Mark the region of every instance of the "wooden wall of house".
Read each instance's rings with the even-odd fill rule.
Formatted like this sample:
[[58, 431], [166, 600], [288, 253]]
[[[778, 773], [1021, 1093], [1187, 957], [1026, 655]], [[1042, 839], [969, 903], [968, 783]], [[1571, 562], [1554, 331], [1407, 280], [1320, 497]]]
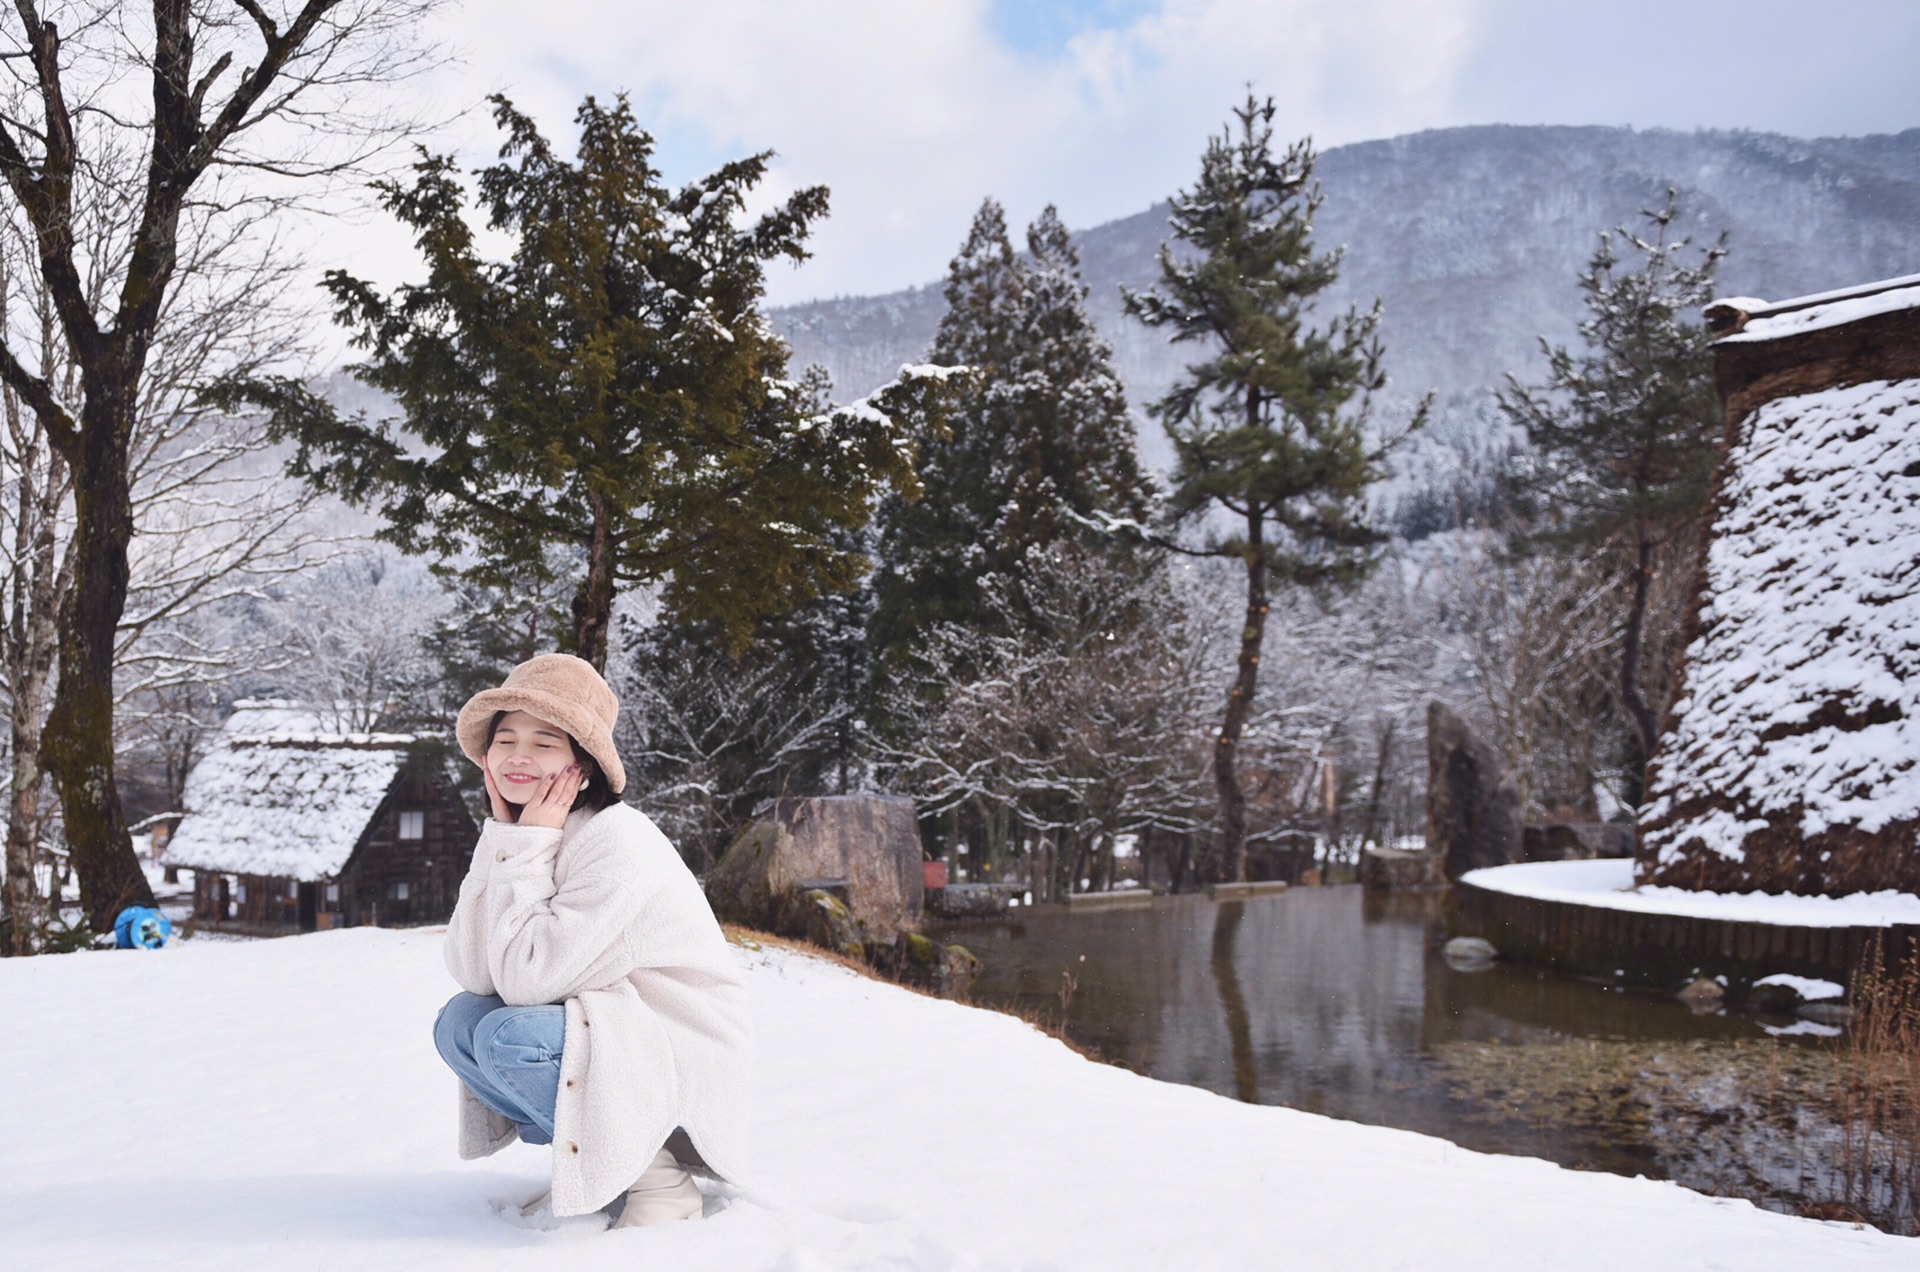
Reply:
[[228, 875], [205, 870], [195, 870], [195, 920], [248, 929], [273, 929], [298, 925], [300, 889], [313, 886], [299, 884], [288, 878], [242, 874]]
[[[437, 758], [417, 754], [403, 770], [339, 878], [299, 884], [291, 879], [195, 871], [195, 917], [199, 921], [264, 932], [301, 931], [363, 925], [408, 926], [444, 922], [450, 916], [478, 836], [478, 827]], [[409, 828], [407, 814], [419, 814], [419, 838], [402, 837]]]
[[[422, 755], [411, 761], [396, 781], [388, 799], [331, 893], [323, 891], [317, 906], [320, 926], [349, 925], [406, 926], [444, 922], [451, 914], [478, 836], [478, 827], [438, 760]], [[420, 838], [402, 838], [408, 813], [419, 814]]]

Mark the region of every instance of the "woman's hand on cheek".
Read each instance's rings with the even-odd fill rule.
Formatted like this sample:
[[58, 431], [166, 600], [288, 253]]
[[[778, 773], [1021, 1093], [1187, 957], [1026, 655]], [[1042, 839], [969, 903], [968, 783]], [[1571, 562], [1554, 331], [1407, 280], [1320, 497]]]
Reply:
[[544, 780], [539, 791], [522, 810], [519, 817], [519, 824], [549, 828], [561, 828], [583, 783], [583, 769], [578, 765], [570, 765]]
[[488, 764], [483, 762], [482, 766], [486, 789], [489, 801], [492, 819], [498, 822], [510, 823], [516, 820], [514, 811], [509, 803], [505, 801], [495, 781]]

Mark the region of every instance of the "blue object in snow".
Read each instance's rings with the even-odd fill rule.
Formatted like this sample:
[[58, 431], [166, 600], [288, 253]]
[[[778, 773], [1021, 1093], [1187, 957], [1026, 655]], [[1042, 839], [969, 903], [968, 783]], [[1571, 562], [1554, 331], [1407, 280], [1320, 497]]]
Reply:
[[172, 933], [171, 921], [158, 910], [150, 907], [129, 906], [118, 915], [115, 925], [116, 947], [123, 949], [158, 949], [165, 945]]

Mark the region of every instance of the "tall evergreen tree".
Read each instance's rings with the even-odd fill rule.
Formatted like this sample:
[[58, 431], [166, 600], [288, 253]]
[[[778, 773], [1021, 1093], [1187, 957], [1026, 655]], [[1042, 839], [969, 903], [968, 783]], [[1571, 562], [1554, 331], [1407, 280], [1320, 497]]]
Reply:
[[967, 365], [972, 372], [942, 431], [924, 430], [917, 441], [922, 492], [918, 500], [890, 499], [881, 508], [873, 642], [887, 656], [910, 652], [921, 634], [942, 622], [996, 630], [1009, 620], [988, 598], [1019, 591], [988, 584], [997, 577], [1016, 584], [1030, 553], [1064, 538], [1082, 538], [1081, 520], [1100, 514], [1137, 518], [1146, 512], [1153, 489], [1139, 464], [1121, 382], [1112, 367], [1112, 354], [1087, 315], [1077, 253], [1055, 210], [1049, 206], [1027, 231], [1028, 259], [1015, 255], [1000, 205], [987, 199], [951, 267], [945, 290], [947, 308], [928, 358], [935, 363]]
[[1170, 510], [1175, 519], [1205, 524], [1224, 510], [1235, 528], [1209, 534], [1196, 553], [1240, 560], [1246, 569], [1246, 605], [1236, 673], [1213, 756], [1222, 827], [1217, 871], [1230, 880], [1245, 879], [1246, 797], [1237, 769], [1238, 747], [1253, 701], [1273, 585], [1350, 581], [1370, 566], [1379, 534], [1365, 522], [1359, 499], [1379, 474], [1380, 451], [1366, 432], [1371, 394], [1384, 383], [1377, 332], [1381, 309], [1349, 310], [1318, 329], [1307, 324], [1306, 307], [1337, 278], [1341, 253], [1316, 253], [1309, 235], [1322, 196], [1312, 178], [1314, 152], [1304, 139], [1276, 158], [1273, 152], [1274, 103], [1248, 96], [1230, 126], [1206, 145], [1197, 184], [1172, 198], [1171, 227], [1188, 252], [1162, 245], [1158, 287], [1125, 296], [1128, 312], [1149, 326], [1170, 328], [1173, 342], [1199, 342], [1211, 350], [1151, 409], [1164, 425], [1177, 455]]
[[1112, 365], [1112, 349], [1098, 334], [1087, 312], [1077, 250], [1054, 208], [1049, 205], [1027, 231], [1028, 257], [1019, 321], [1004, 374], [987, 384], [988, 412], [1005, 417], [1005, 440], [991, 489], [1003, 493], [989, 537], [988, 572], [1018, 580], [1024, 558], [1034, 549], [1079, 534], [1079, 519], [1098, 512], [1134, 519], [1146, 516], [1153, 489], [1139, 464], [1123, 386]]
[[[1669, 188], [1664, 207], [1643, 213], [1649, 231], [1643, 236], [1623, 226], [1603, 235], [1579, 282], [1588, 313], [1578, 329], [1587, 348], [1582, 354], [1541, 341], [1549, 366], [1544, 382], [1528, 386], [1511, 377], [1499, 400], [1508, 417], [1525, 428], [1533, 451], [1516, 468], [1517, 481], [1552, 513], [1548, 527], [1532, 541], [1613, 551], [1623, 557], [1626, 598], [1619, 684], [1638, 752], [1636, 798], [1657, 737], [1659, 713], [1649, 699], [1646, 639], [1657, 557], [1697, 521], [1706, 503], [1724, 424], [1712, 374], [1711, 335], [1693, 317], [1713, 299], [1714, 274], [1727, 249], [1724, 232], [1711, 247], [1694, 248], [1689, 237], [1670, 238], [1679, 210], [1677, 192]], [[1616, 250], [1616, 238], [1639, 256], [1638, 268], [1628, 269]]]
[[868, 562], [832, 543], [833, 531], [863, 524], [880, 489], [911, 484], [911, 448], [889, 413], [928, 384], [889, 385], [868, 409], [811, 411], [805, 387], [785, 378], [788, 351], [759, 313], [767, 262], [805, 259], [809, 227], [827, 211], [824, 187], [802, 190], [743, 230], [736, 224], [771, 155], [746, 157], [675, 191], [651, 164], [654, 143], [622, 99], [609, 109], [589, 97], [578, 113], [578, 160], [568, 163], [507, 100], [495, 97], [496, 119], [507, 135], [500, 162], [479, 172], [478, 190], [491, 227], [515, 236], [510, 260], [481, 257], [452, 160], [428, 155], [416, 165], [414, 184], [385, 186], [386, 207], [414, 231], [429, 277], [389, 295], [337, 270], [326, 277], [339, 317], [369, 355], [353, 372], [398, 400], [400, 420], [343, 419], [302, 385], [284, 381], [227, 386], [227, 396], [271, 408], [275, 430], [298, 443], [291, 470], [323, 488], [378, 507], [387, 523], [380, 535], [407, 551], [431, 552], [473, 584], [498, 587], [549, 576], [551, 546], [572, 547], [585, 557], [572, 608], [571, 650], [602, 666], [617, 588], [663, 582], [669, 609], [689, 622], [714, 622], [735, 645], [748, 641], [757, 620], [823, 591], [852, 586]]

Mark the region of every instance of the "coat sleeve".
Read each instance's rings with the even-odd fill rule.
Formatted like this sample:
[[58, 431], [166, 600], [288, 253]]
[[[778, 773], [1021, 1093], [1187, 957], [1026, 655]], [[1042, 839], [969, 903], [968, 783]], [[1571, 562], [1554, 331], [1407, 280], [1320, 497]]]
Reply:
[[498, 824], [489, 819], [485, 822], [468, 871], [462, 881], [443, 947], [444, 958], [448, 971], [463, 990], [478, 995], [491, 995], [496, 992], [487, 961], [487, 925], [486, 896], [490, 867], [497, 851], [489, 836], [490, 829]]
[[562, 833], [557, 830], [512, 826], [497, 832], [484, 899], [486, 914], [486, 961], [495, 992], [510, 1005], [556, 1004], [584, 989], [599, 988], [631, 970], [622, 937], [648, 898], [636, 854], [618, 851], [598, 854], [590, 867], [571, 872], [564, 888], [555, 885], [554, 868]]

